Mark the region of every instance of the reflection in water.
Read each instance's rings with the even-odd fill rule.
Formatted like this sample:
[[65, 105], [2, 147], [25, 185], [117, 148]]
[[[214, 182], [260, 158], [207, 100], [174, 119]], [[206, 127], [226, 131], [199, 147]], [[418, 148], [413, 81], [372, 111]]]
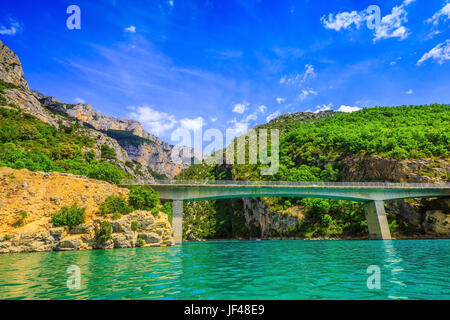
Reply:
[[[17, 299], [408, 299], [450, 299], [448, 269], [450, 262], [450, 240], [411, 240], [407, 241], [237, 241], [186, 243], [180, 247], [123, 249], [68, 252], [56, 252], [0, 255], [0, 299]], [[366, 283], [368, 275], [366, 271], [369, 265], [378, 265], [381, 269], [381, 290], [368, 290]], [[81, 289], [69, 290], [65, 284], [69, 276], [66, 271], [70, 265], [77, 265], [81, 271]]]
[[391, 287], [391, 290], [388, 297], [394, 299], [408, 299], [408, 297], [397, 296], [397, 288], [407, 285], [401, 280], [402, 276], [403, 269], [401, 263], [403, 260], [400, 255], [395, 248], [394, 241], [390, 240], [388, 241], [382, 241], [382, 245], [385, 251], [386, 255], [384, 267], [386, 267], [390, 272], [390, 281], [395, 285]]

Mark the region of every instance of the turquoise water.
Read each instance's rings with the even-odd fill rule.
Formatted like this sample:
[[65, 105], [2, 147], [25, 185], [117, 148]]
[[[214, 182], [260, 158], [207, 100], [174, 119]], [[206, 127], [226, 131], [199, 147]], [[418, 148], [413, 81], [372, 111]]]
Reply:
[[[7, 299], [450, 299], [449, 269], [450, 261], [450, 240], [356, 241], [285, 241], [225, 241], [194, 243], [185, 243], [182, 247], [122, 249], [69, 252], [55, 252], [0, 255], [0, 299]], [[65, 272], [70, 265], [77, 265], [81, 272], [81, 288], [69, 290], [66, 284], [69, 274]], [[369, 276], [366, 269], [371, 265], [378, 265], [381, 272], [380, 289], [368, 289], [366, 282]]]

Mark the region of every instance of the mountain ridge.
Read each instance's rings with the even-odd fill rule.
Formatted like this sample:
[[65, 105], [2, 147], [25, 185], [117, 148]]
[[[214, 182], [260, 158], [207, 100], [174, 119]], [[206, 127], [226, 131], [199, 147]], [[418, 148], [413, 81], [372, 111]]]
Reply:
[[[0, 41], [0, 81], [10, 85], [2, 90], [1, 94], [4, 104], [19, 108], [37, 117], [46, 123], [58, 128], [62, 125], [71, 125], [67, 118], [76, 120], [93, 131], [89, 134], [114, 148], [119, 159], [122, 163], [131, 162], [137, 162], [139, 167], [146, 167], [160, 175], [171, 178], [190, 165], [185, 163], [177, 164], [173, 162], [171, 156], [174, 146], [162, 140], [145, 130], [139, 121], [103, 115], [89, 104], [70, 104], [64, 103], [51, 96], [47, 96], [35, 90], [31, 90], [24, 74], [20, 60], [16, 54], [7, 46]], [[112, 130], [129, 133], [131, 138], [136, 137], [143, 138], [136, 140], [138, 144], [128, 145], [122, 140], [122, 145], [107, 133]], [[195, 157], [199, 158], [203, 156], [200, 151], [187, 147], [178, 149], [179, 157], [191, 159]], [[123, 170], [138, 178], [133, 171], [121, 166]], [[151, 173], [145, 172], [142, 177], [152, 179]]]

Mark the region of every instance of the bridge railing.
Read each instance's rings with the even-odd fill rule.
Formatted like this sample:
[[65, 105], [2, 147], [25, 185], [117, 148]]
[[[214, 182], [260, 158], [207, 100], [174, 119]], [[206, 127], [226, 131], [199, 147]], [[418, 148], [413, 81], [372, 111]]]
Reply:
[[157, 180], [135, 179], [133, 180], [128, 180], [124, 181], [126, 185], [217, 185], [240, 186], [294, 186], [317, 187], [364, 187], [409, 188], [450, 188], [450, 183], [404, 183], [382, 182], [331, 182], [313, 181], [315, 182], [307, 181], [254, 181], [232, 180]]

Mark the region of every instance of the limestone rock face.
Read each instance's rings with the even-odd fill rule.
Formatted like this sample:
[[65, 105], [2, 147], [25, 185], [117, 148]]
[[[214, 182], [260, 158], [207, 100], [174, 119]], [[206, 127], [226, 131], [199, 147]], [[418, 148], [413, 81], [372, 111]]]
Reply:
[[[144, 168], [148, 167], [154, 171], [172, 178], [190, 165], [190, 159], [194, 158], [200, 159], [204, 156], [199, 152], [191, 148], [185, 147], [177, 150], [179, 158], [186, 161], [183, 163], [175, 163], [171, 156], [174, 146], [162, 141], [155, 136], [143, 129], [142, 124], [134, 120], [130, 120], [119, 118], [106, 116], [95, 110], [88, 104], [65, 104], [52, 97], [45, 96], [38, 92], [33, 91], [33, 95], [44, 107], [54, 111], [63, 113], [70, 117], [78, 120], [92, 127], [90, 135], [96, 137], [98, 145], [106, 144], [115, 149], [118, 155], [118, 159], [124, 162], [128, 160], [135, 160]], [[112, 138], [107, 136], [109, 130], [114, 130], [127, 133], [132, 136], [142, 138], [138, 143], [132, 143], [125, 139], [117, 141]], [[144, 178], [152, 178], [144, 176]]]
[[136, 236], [135, 232], [127, 232], [125, 233], [121, 233], [113, 234], [112, 237], [113, 242], [115, 248], [131, 248], [135, 247], [136, 243]]
[[440, 210], [430, 210], [426, 211], [423, 225], [426, 232], [429, 233], [434, 233], [442, 235], [450, 235], [450, 213], [445, 213]]
[[4, 97], [9, 104], [12, 104], [17, 106], [26, 112], [31, 114], [37, 117], [42, 121], [47, 123], [53, 126], [58, 127], [58, 117], [52, 115], [49, 111], [45, 109], [30, 91], [19, 89], [13, 88], [15, 89], [5, 89]]
[[342, 181], [382, 181], [416, 183], [444, 183], [446, 174], [450, 171], [450, 164], [448, 160], [421, 159], [407, 160], [386, 159], [375, 155], [357, 155], [348, 157], [344, 160], [345, 166]]
[[138, 238], [144, 240], [146, 244], [149, 244], [158, 243], [161, 241], [161, 237], [157, 234], [152, 232], [142, 232], [138, 234]]
[[289, 227], [295, 227], [299, 221], [303, 218], [302, 212], [296, 208], [291, 208], [290, 212], [272, 212], [264, 203], [264, 202], [257, 198], [243, 198], [243, 209], [246, 226], [251, 233], [251, 237], [268, 238], [275, 236], [289, 235]]
[[29, 88], [27, 81], [25, 79], [24, 74], [20, 60], [14, 52], [0, 41], [0, 79], [6, 82], [14, 84], [14, 85], [23, 89], [28, 90]]

